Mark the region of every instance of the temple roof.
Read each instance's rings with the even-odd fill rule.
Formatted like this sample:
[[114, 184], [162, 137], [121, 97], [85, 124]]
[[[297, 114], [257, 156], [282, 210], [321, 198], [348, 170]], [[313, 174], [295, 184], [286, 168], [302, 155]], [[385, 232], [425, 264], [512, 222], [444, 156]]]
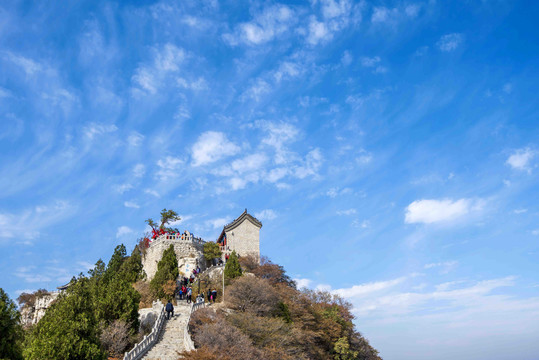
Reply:
[[251, 215], [247, 212], [246, 208], [245, 211], [237, 218], [230, 223], [224, 226], [224, 230], [225, 232], [233, 229], [243, 222], [245, 218], [251, 222], [251, 223], [260, 228], [262, 227], [262, 223], [257, 219]]
[[262, 222], [257, 219], [251, 215], [247, 212], [246, 208], [245, 211], [237, 218], [230, 223], [226, 225], [225, 225], [220, 235], [217, 240], [217, 242], [221, 242], [220, 241], [223, 237], [225, 233], [226, 232], [235, 228], [241, 224], [244, 220], [248, 220], [249, 221], [256, 226], [260, 228], [262, 227]]

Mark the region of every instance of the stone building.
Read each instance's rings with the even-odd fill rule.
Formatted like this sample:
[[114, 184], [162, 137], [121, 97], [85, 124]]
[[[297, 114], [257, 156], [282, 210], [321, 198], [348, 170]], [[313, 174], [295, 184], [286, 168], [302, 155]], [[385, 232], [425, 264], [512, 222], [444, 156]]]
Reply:
[[253, 255], [260, 259], [259, 235], [262, 224], [260, 221], [249, 214], [245, 208], [245, 211], [237, 218], [229, 224], [225, 225], [220, 235], [217, 240], [218, 245], [219, 244], [224, 256], [228, 255], [234, 251], [240, 256]]
[[173, 234], [165, 234], [158, 237], [152, 242], [143, 255], [142, 264], [148, 280], [152, 279], [157, 271], [157, 263], [161, 260], [163, 252], [172, 244], [178, 261], [178, 267], [180, 274], [189, 277], [192, 273], [199, 265], [201, 269], [205, 269], [205, 261], [203, 255], [203, 245], [205, 241], [194, 236], [188, 231], [184, 231], [183, 235], [179, 233]]

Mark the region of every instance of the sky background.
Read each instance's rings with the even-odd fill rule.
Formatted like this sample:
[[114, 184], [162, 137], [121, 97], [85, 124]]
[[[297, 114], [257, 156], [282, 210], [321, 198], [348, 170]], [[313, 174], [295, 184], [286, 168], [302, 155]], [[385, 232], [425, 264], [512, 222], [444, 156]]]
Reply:
[[174, 209], [184, 218], [177, 226], [214, 241], [223, 227], [246, 209], [263, 222], [260, 251], [285, 268], [300, 286], [335, 291], [353, 304], [357, 327], [385, 359], [539, 359], [539, 207], [538, 203], [539, 125], [539, 3], [532, 1], [319, 1], [290, 3], [186, 0], [162, 2], [61, 1], [57, 2], [1, 1], [0, 10], [0, 285], [15, 299], [20, 292], [59, 286], [103, 257], [107, 262], [117, 244], [124, 243], [130, 252], [145, 229], [145, 218], [158, 218], [161, 208]]

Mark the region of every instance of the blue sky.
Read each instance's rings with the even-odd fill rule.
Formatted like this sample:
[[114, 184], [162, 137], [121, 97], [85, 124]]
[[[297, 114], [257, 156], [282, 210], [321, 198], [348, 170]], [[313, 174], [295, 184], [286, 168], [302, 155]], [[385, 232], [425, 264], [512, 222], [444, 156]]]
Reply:
[[1, 285], [12, 296], [42, 287], [53, 289], [103, 257], [107, 262], [117, 243], [132, 247], [145, 230], [144, 220], [166, 207], [177, 210], [183, 218], [178, 227], [215, 241], [223, 226], [247, 209], [262, 221], [261, 252], [285, 267], [301, 286], [330, 290], [347, 298], [354, 306], [357, 327], [387, 359], [537, 359], [539, 325], [539, 207], [537, 203], [539, 162], [539, 62], [538, 5], [534, 2], [504, 1], [401, 1], [223, 2], [215, 0], [170, 2], [67, 2], [49, 3], [10, 1], [0, 4], [0, 257]]

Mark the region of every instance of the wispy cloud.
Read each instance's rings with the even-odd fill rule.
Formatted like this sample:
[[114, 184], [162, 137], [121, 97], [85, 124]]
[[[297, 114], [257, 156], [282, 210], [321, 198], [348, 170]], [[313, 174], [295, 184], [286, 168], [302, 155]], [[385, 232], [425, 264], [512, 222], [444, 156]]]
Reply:
[[130, 208], [138, 209], [141, 207], [138, 204], [132, 201], [125, 201], [124, 204], [125, 207]]
[[277, 213], [274, 210], [270, 209], [265, 209], [261, 211], [256, 213], [255, 212], [255, 217], [262, 221], [265, 220], [272, 220], [278, 217]]
[[441, 51], [446, 52], [450, 52], [456, 50], [462, 43], [464, 39], [463, 35], [459, 33], [450, 33], [452, 34], [447, 34], [442, 36], [438, 42], [436, 44]]
[[245, 44], [250, 45], [259, 45], [271, 41], [287, 32], [296, 21], [293, 10], [286, 5], [278, 4], [266, 8], [261, 12], [255, 15], [252, 21], [242, 23], [237, 26], [232, 33], [227, 33], [222, 36], [224, 40], [231, 45]]
[[120, 226], [117, 230], [116, 234], [116, 238], [121, 238], [127, 235], [130, 235], [134, 233], [134, 230], [127, 226]]
[[211, 131], [202, 133], [191, 149], [192, 163], [193, 166], [200, 166], [212, 163], [223, 158], [236, 154], [240, 151], [240, 147], [228, 140], [225, 134], [221, 132]]

